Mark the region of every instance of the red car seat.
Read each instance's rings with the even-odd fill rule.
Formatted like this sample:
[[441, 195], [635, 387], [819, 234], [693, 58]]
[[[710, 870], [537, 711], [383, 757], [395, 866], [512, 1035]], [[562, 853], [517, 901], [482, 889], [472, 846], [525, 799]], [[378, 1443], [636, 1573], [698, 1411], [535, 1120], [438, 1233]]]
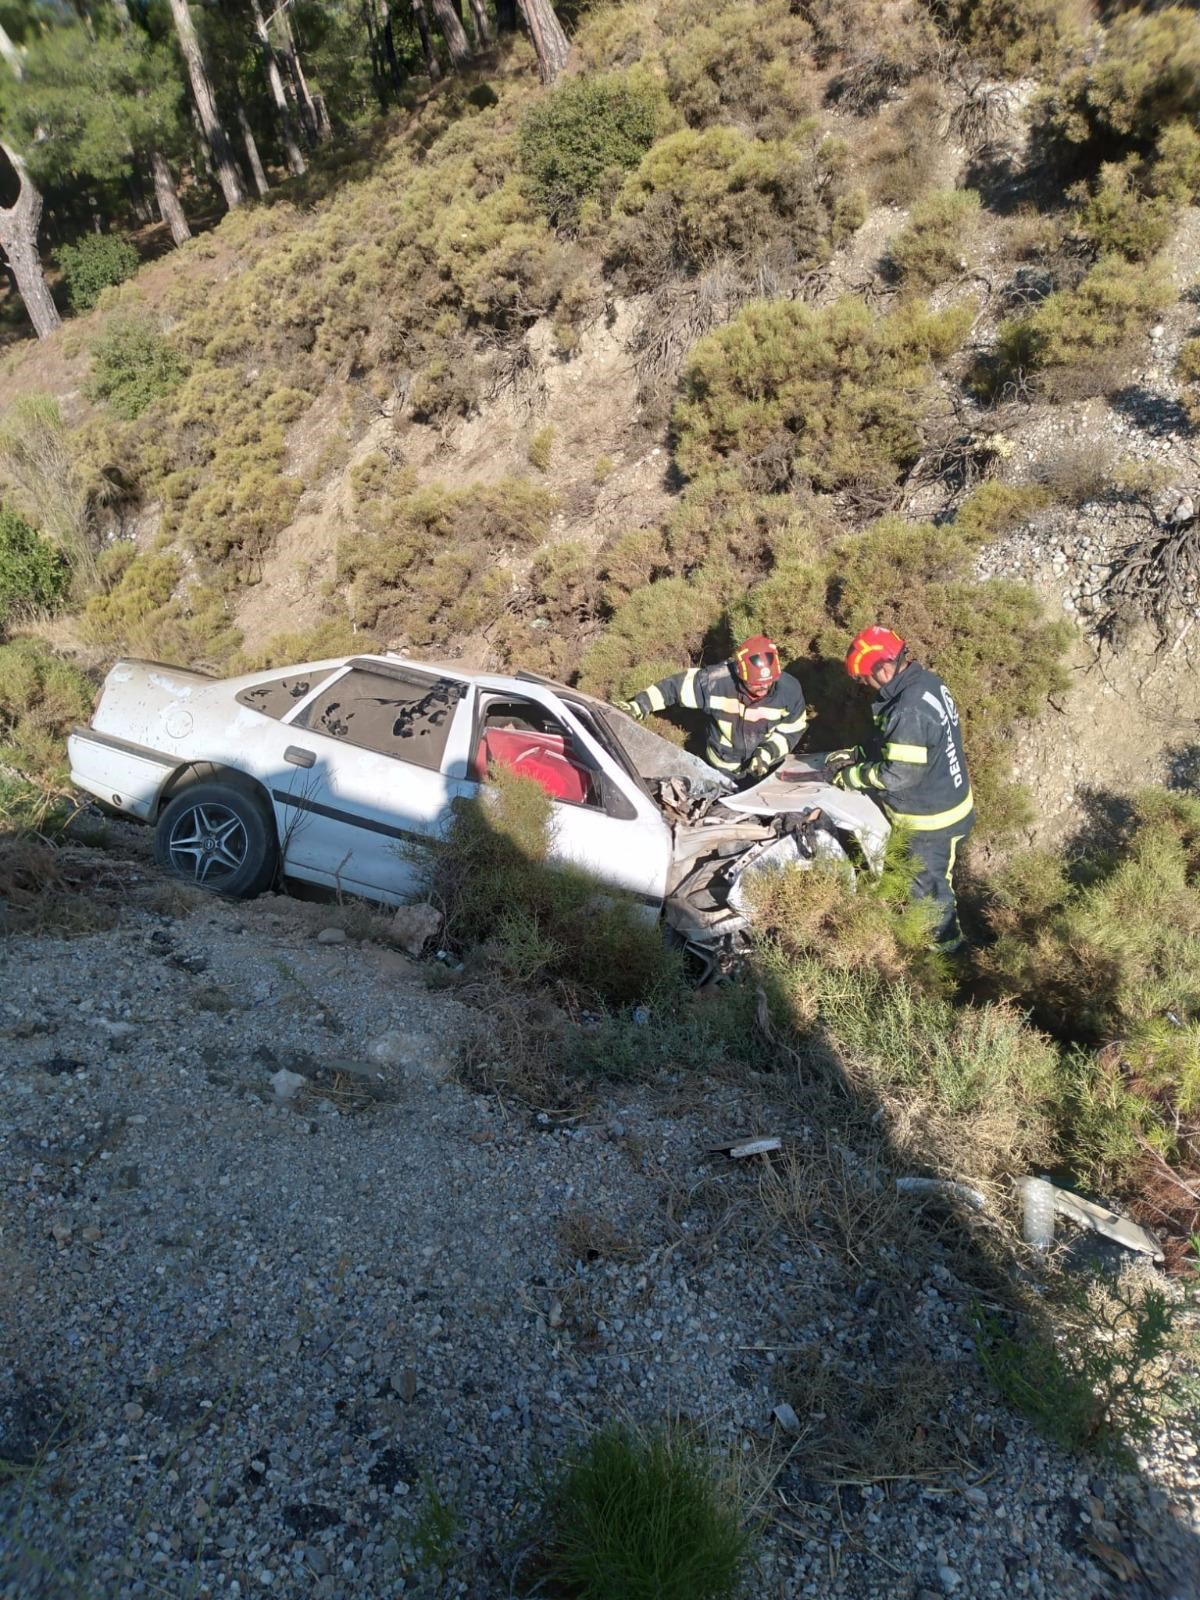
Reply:
[[476, 752], [474, 776], [480, 781], [484, 780], [491, 765], [500, 766], [531, 778], [551, 797], [572, 804], [585, 804], [590, 786], [588, 774], [567, 757], [563, 735], [524, 729], [497, 728], [487, 728]]

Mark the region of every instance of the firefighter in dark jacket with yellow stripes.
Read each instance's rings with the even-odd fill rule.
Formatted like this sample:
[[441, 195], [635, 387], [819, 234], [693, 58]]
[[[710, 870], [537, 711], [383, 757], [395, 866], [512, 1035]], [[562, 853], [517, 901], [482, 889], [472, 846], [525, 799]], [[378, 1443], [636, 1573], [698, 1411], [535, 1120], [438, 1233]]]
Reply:
[[706, 757], [710, 764], [729, 778], [759, 780], [779, 764], [796, 745], [806, 725], [805, 698], [797, 678], [781, 671], [777, 649], [767, 637], [758, 634], [740, 644], [729, 661], [714, 666], [691, 669], [664, 679], [639, 692], [630, 702], [618, 702], [618, 708], [639, 719], [676, 705], [705, 713], [708, 724]]
[[936, 904], [935, 947], [951, 952], [963, 944], [952, 881], [957, 852], [974, 824], [973, 798], [962, 742], [959, 714], [947, 686], [933, 673], [908, 657], [904, 641], [889, 629], [872, 625], [857, 635], [845, 660], [849, 676], [873, 688], [878, 696], [872, 707], [875, 733], [870, 749], [838, 752], [827, 758], [837, 786], [866, 792], [876, 799], [890, 818], [910, 829], [910, 849], [922, 865], [913, 887], [914, 898], [931, 898]]

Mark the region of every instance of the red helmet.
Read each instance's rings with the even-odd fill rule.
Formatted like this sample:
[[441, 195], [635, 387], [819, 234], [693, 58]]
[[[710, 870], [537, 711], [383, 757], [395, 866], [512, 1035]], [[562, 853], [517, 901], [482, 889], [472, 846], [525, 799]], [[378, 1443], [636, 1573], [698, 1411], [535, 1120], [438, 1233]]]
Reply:
[[877, 667], [886, 662], [898, 660], [906, 648], [905, 643], [895, 632], [878, 625], [871, 625], [859, 632], [853, 641], [846, 658], [846, 670], [852, 678], [867, 679]]
[[764, 635], [757, 635], [749, 638], [736, 648], [733, 658], [733, 670], [752, 698], [761, 698], [781, 676], [778, 653], [772, 641]]

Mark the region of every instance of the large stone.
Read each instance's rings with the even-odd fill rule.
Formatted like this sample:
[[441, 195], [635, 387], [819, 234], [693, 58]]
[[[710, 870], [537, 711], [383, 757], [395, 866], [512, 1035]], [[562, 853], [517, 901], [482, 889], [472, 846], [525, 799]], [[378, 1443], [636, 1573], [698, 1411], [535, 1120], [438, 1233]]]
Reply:
[[430, 903], [418, 903], [399, 907], [394, 913], [391, 930], [391, 938], [411, 956], [418, 957], [425, 947], [440, 931], [443, 919], [441, 911]]

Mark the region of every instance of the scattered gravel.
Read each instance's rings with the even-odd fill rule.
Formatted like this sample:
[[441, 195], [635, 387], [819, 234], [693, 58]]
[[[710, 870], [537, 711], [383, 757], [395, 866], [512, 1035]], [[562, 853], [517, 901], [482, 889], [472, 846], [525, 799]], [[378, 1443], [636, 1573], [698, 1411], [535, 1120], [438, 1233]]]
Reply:
[[847, 1294], [818, 1233], [803, 1249], [771, 1233], [750, 1163], [724, 1164], [708, 1147], [742, 1133], [808, 1131], [776, 1120], [762, 1083], [672, 1082], [623, 1090], [584, 1116], [563, 1120], [471, 1094], [450, 1077], [458, 1040], [480, 1017], [424, 983], [424, 969], [392, 950], [327, 937], [324, 909], [273, 896], [249, 906], [207, 905], [184, 921], [129, 908], [116, 930], [71, 941], [10, 939], [0, 950], [0, 1459], [0, 1595], [27, 1600], [64, 1596], [502, 1596], [524, 1592], [538, 1478], [584, 1430], [613, 1417], [695, 1417], [751, 1477], [774, 1461], [777, 1517], [748, 1592], [773, 1597], [1043, 1596], [1048, 1600], [1196, 1596], [1200, 1554], [1195, 1440], [1164, 1432], [1132, 1475], [1060, 1456], [994, 1403], [980, 1383], [969, 1340], [966, 1292], [936, 1253], [903, 1288], [908, 1322], [953, 1377], [957, 1399], [936, 1425], [957, 1441], [958, 1468], [929, 1481], [823, 1483], [806, 1472], [805, 1442], [820, 1425], [785, 1376], [789, 1350], [839, 1351], [863, 1373], [890, 1338], [888, 1298], [867, 1282]]

